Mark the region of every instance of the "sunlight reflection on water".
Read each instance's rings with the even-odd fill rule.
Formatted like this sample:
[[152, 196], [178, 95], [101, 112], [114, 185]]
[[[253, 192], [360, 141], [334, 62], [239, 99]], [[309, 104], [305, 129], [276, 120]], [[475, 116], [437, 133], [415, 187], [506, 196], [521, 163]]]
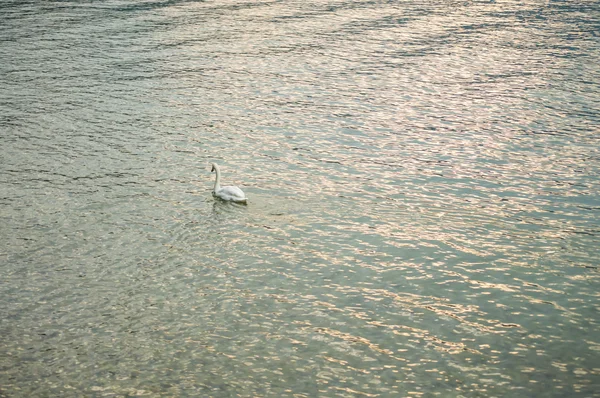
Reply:
[[[436, 396], [587, 397], [597, 395], [600, 342], [592, 331], [598, 330], [599, 147], [597, 5], [535, 1], [461, 2], [196, 2], [110, 1], [100, 4], [3, 2], [0, 83], [2, 196], [0, 315], [0, 396], [140, 395], [257, 396]], [[241, 186], [251, 199], [246, 207], [212, 200], [210, 192], [213, 182], [208, 163], [222, 164], [224, 182]]]

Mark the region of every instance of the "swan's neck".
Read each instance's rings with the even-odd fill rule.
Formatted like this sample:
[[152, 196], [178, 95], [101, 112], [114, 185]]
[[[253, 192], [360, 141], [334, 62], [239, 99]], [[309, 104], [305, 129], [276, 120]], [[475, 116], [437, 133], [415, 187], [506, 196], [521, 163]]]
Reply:
[[220, 172], [219, 168], [215, 165], [215, 169], [216, 177], [215, 181], [214, 190], [215, 192], [219, 190], [220, 188]]

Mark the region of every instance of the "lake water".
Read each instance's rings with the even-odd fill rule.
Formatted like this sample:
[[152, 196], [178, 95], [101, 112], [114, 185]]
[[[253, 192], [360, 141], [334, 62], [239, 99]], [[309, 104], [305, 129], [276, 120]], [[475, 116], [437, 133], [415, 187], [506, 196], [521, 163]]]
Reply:
[[[174, 1], [107, 0], [100, 2], [3, 0], [0, 11], [0, 397], [143, 396], [274, 397], [600, 397], [600, 4], [595, 1], [366, 1]], [[241, 186], [250, 198], [247, 207], [213, 200], [210, 162], [220, 163], [224, 183]]]

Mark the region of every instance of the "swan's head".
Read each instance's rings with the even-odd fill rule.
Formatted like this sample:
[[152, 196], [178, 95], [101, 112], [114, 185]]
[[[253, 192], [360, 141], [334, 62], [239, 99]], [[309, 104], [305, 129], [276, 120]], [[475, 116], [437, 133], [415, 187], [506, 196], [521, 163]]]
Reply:
[[216, 170], [218, 166], [215, 163], [211, 163], [211, 172], [217, 171]]

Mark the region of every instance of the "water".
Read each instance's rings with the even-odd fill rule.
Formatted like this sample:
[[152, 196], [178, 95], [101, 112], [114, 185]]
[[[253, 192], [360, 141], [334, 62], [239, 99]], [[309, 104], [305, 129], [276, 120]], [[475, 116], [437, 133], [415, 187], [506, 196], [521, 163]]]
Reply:
[[[38, 2], [6, 0], [0, 4], [0, 241], [0, 395], [10, 397], [61, 396], [359, 397], [600, 397], [599, 279], [600, 238], [600, 86], [600, 5], [591, 1], [351, 1], [170, 1]], [[221, 164], [224, 182], [242, 186], [250, 199], [247, 207], [213, 201], [211, 161]]]

